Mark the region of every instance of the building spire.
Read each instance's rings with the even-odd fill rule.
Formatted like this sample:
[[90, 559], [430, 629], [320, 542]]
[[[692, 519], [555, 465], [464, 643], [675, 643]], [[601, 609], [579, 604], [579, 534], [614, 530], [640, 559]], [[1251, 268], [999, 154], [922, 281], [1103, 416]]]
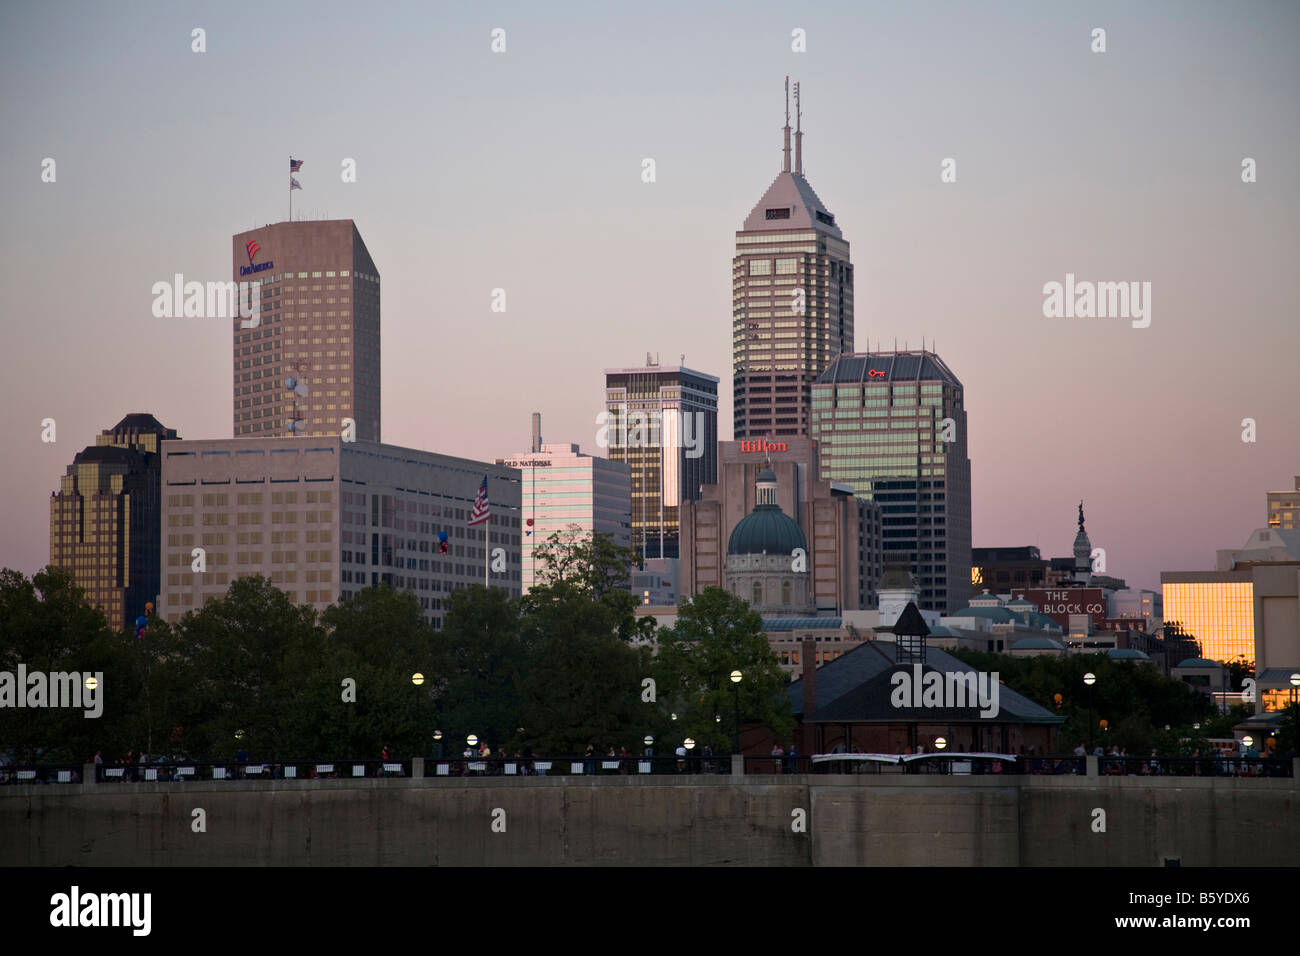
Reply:
[[796, 125], [795, 140], [795, 174], [803, 176], [802, 157], [802, 141], [801, 120], [800, 91], [800, 83], [796, 80], [795, 87]]
[[1084, 532], [1084, 522], [1083, 501], [1081, 500], [1078, 507], [1078, 529], [1080, 532]]
[[783, 161], [783, 172], [791, 172], [791, 129], [789, 121], [790, 117], [789, 102], [789, 77], [787, 73], [785, 80], [785, 124], [783, 128], [784, 134]]

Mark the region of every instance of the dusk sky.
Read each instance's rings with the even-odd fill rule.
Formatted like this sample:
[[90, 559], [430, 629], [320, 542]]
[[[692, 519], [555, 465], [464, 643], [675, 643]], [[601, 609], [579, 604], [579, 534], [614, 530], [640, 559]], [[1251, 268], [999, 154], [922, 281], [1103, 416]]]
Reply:
[[[648, 352], [720, 377], [720, 433], [731, 438], [731, 264], [735, 232], [781, 168], [784, 75], [803, 82], [805, 173], [852, 245], [857, 347], [931, 344], [966, 387], [975, 547], [1038, 545], [1046, 557], [1070, 554], [1080, 498], [1093, 544], [1107, 550], [1109, 574], [1155, 589], [1160, 571], [1213, 569], [1216, 549], [1240, 546], [1265, 520], [1265, 491], [1290, 488], [1300, 469], [1300, 190], [1296, 181], [1300, 143], [1300, 3], [1283, 2], [450, 4], [8, 3], [1, 9], [0, 284], [5, 294], [0, 477], [0, 565], [32, 573], [49, 561], [48, 500], [75, 454], [129, 411], [147, 411], [188, 439], [231, 437], [231, 323], [223, 319], [154, 319], [151, 286], [161, 280], [229, 280], [232, 234], [287, 218], [287, 157], [304, 160], [294, 216], [354, 220], [381, 274], [383, 441], [483, 460], [527, 449], [531, 411], [541, 411], [545, 440], [594, 447], [606, 368], [642, 364]], [[1152, 283], [1150, 327], [1121, 318], [1045, 318], [1043, 285], [1076, 279]], [[41, 443], [41, 419], [57, 420], [57, 442]], [[492, 289], [506, 289], [507, 312], [491, 312]], [[955, 158], [957, 182], [940, 182], [940, 164]], [[1242, 442], [1242, 419], [1256, 419], [1258, 441]], [[642, 159], [655, 159], [657, 182], [641, 182]], [[206, 30], [206, 53], [191, 52], [193, 28]], [[356, 160], [357, 182], [340, 181], [344, 158]], [[492, 29], [505, 29], [506, 53], [492, 53]], [[791, 52], [794, 29], [806, 30], [807, 53]], [[1094, 27], [1106, 30], [1106, 52], [1092, 52]], [[56, 182], [41, 181], [44, 158], [56, 160]], [[1245, 158], [1255, 160], [1257, 182], [1242, 182]]]

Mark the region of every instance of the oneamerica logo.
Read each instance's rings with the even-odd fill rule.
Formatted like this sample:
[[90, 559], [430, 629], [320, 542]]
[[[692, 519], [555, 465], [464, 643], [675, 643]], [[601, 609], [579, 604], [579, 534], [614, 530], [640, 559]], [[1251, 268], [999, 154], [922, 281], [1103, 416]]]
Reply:
[[254, 263], [254, 256], [260, 251], [260, 245], [254, 240], [249, 240], [246, 244], [246, 249], [249, 261], [249, 266], [241, 266], [239, 275], [244, 276], [264, 271], [273, 268], [273, 261], [269, 261], [261, 263]]
[[81, 894], [78, 886], [73, 885], [68, 893], [57, 893], [50, 897], [51, 907], [50, 924], [55, 927], [132, 927], [134, 936], [148, 936], [151, 930], [151, 893], [93, 893]]

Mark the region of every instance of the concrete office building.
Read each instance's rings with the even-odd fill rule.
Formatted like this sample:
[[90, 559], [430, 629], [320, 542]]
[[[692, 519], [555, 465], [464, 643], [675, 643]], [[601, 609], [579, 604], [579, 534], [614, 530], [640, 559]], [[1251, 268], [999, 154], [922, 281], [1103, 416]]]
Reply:
[[177, 431], [164, 427], [149, 413], [132, 413], [96, 437], [96, 443], [77, 454], [50, 500], [50, 565], [71, 570], [76, 584], [86, 592], [87, 602], [103, 611], [111, 627], [128, 627], [159, 594], [160, 557], [159, 553], [161, 464], [159, 442], [177, 437]]
[[986, 588], [995, 593], [1008, 593], [1012, 587], [1041, 587], [1047, 583], [1048, 561], [1042, 558], [1039, 548], [1032, 546], [1016, 547], [972, 548], [972, 591], [978, 594]]
[[935, 352], [922, 350], [842, 355], [835, 359], [813, 386], [812, 437], [818, 441], [821, 479], [846, 484], [861, 498], [875, 502], [881, 509], [884, 562], [909, 566], [918, 576], [921, 589], [920, 609], [947, 612], [965, 606], [971, 593], [971, 482], [963, 385]]
[[1267, 492], [1267, 522], [1269, 527], [1281, 530], [1293, 530], [1300, 529], [1300, 476], [1296, 476], [1294, 490]]
[[631, 547], [631, 505], [629, 473], [626, 463], [582, 454], [578, 444], [545, 444], [541, 441], [540, 416], [534, 414], [534, 433], [531, 450], [495, 460], [497, 465], [520, 470], [523, 523], [521, 593], [526, 594], [536, 580], [535, 548], [548, 542], [553, 534], [574, 530], [587, 533], [598, 532], [610, 536], [618, 546]]
[[1159, 592], [1142, 589], [1123, 589], [1114, 592], [1108, 596], [1109, 605], [1108, 610], [1109, 618], [1117, 620], [1132, 620], [1137, 627], [1148, 632], [1155, 632], [1163, 623], [1163, 606], [1162, 597]]
[[[485, 583], [485, 564], [491, 583], [518, 597], [520, 592], [520, 474], [517, 469], [366, 441], [346, 442], [337, 436], [163, 442], [162, 467], [164, 578], [158, 612], [171, 622], [226, 592], [232, 579], [261, 574], [286, 593], [292, 602], [322, 609], [367, 587], [383, 584], [415, 593], [434, 627], [442, 627], [445, 598], [454, 590]], [[467, 517], [486, 473], [491, 513], [489, 524], [467, 527]], [[206, 571], [193, 571], [193, 548], [202, 548]], [[447, 532], [447, 554], [440, 553], [439, 532]]]
[[699, 497], [701, 486], [715, 482], [717, 473], [717, 416], [718, 378], [680, 366], [661, 366], [647, 354], [647, 366], [606, 369], [605, 409], [599, 419], [598, 445], [608, 448], [609, 460], [626, 464], [630, 473], [632, 545], [643, 558], [676, 558], [680, 549], [680, 510], [682, 503]]
[[[240, 328], [245, 320], [234, 319], [233, 436], [258, 437], [275, 435], [340, 436], [348, 419], [355, 423], [355, 439], [380, 441], [380, 281], [377, 269], [352, 220], [282, 221], [233, 236], [234, 281], [261, 283], [261, 310], [257, 328]], [[286, 387], [291, 377], [297, 389]]]
[[853, 352], [853, 273], [849, 247], [834, 219], [804, 176], [799, 83], [795, 84], [796, 125], [794, 163], [791, 167], [788, 77], [783, 168], [736, 233], [736, 250], [732, 265], [733, 305], [732, 330], [735, 439], [808, 437], [813, 382], [839, 352]]

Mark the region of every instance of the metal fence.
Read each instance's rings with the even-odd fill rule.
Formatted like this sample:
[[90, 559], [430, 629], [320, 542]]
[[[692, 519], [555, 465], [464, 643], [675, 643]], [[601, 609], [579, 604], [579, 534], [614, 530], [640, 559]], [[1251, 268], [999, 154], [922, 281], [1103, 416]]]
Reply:
[[465, 757], [450, 759], [425, 759], [424, 770], [425, 777], [472, 776], [605, 776], [659, 774], [731, 774], [731, 755], [692, 753], [685, 756], [669, 755], [627, 755], [501, 757]]
[[[1071, 754], [1032, 754], [1010, 755], [937, 753], [918, 755], [859, 754], [789, 755], [744, 755], [743, 766], [746, 775], [838, 774], [1086, 775], [1087, 758]], [[94, 780], [97, 784], [255, 780], [411, 778], [414, 762], [409, 758], [362, 758], [286, 761], [201, 761], [172, 759], [127, 765], [95, 765]], [[692, 752], [685, 755], [610, 755], [424, 758], [423, 777], [558, 776], [572, 777], [655, 775], [729, 775], [732, 771], [732, 755]], [[1098, 756], [1098, 773], [1103, 776], [1292, 777], [1294, 764], [1290, 758], [1211, 756]], [[0, 766], [0, 785], [81, 784], [86, 766], [65, 764], [11, 764]]]
[[96, 782], [105, 784], [124, 783], [303, 779], [333, 779], [389, 777], [408, 777], [412, 774], [410, 758], [375, 759], [371, 758], [294, 761], [224, 761], [162, 760], [130, 765], [96, 765]]

